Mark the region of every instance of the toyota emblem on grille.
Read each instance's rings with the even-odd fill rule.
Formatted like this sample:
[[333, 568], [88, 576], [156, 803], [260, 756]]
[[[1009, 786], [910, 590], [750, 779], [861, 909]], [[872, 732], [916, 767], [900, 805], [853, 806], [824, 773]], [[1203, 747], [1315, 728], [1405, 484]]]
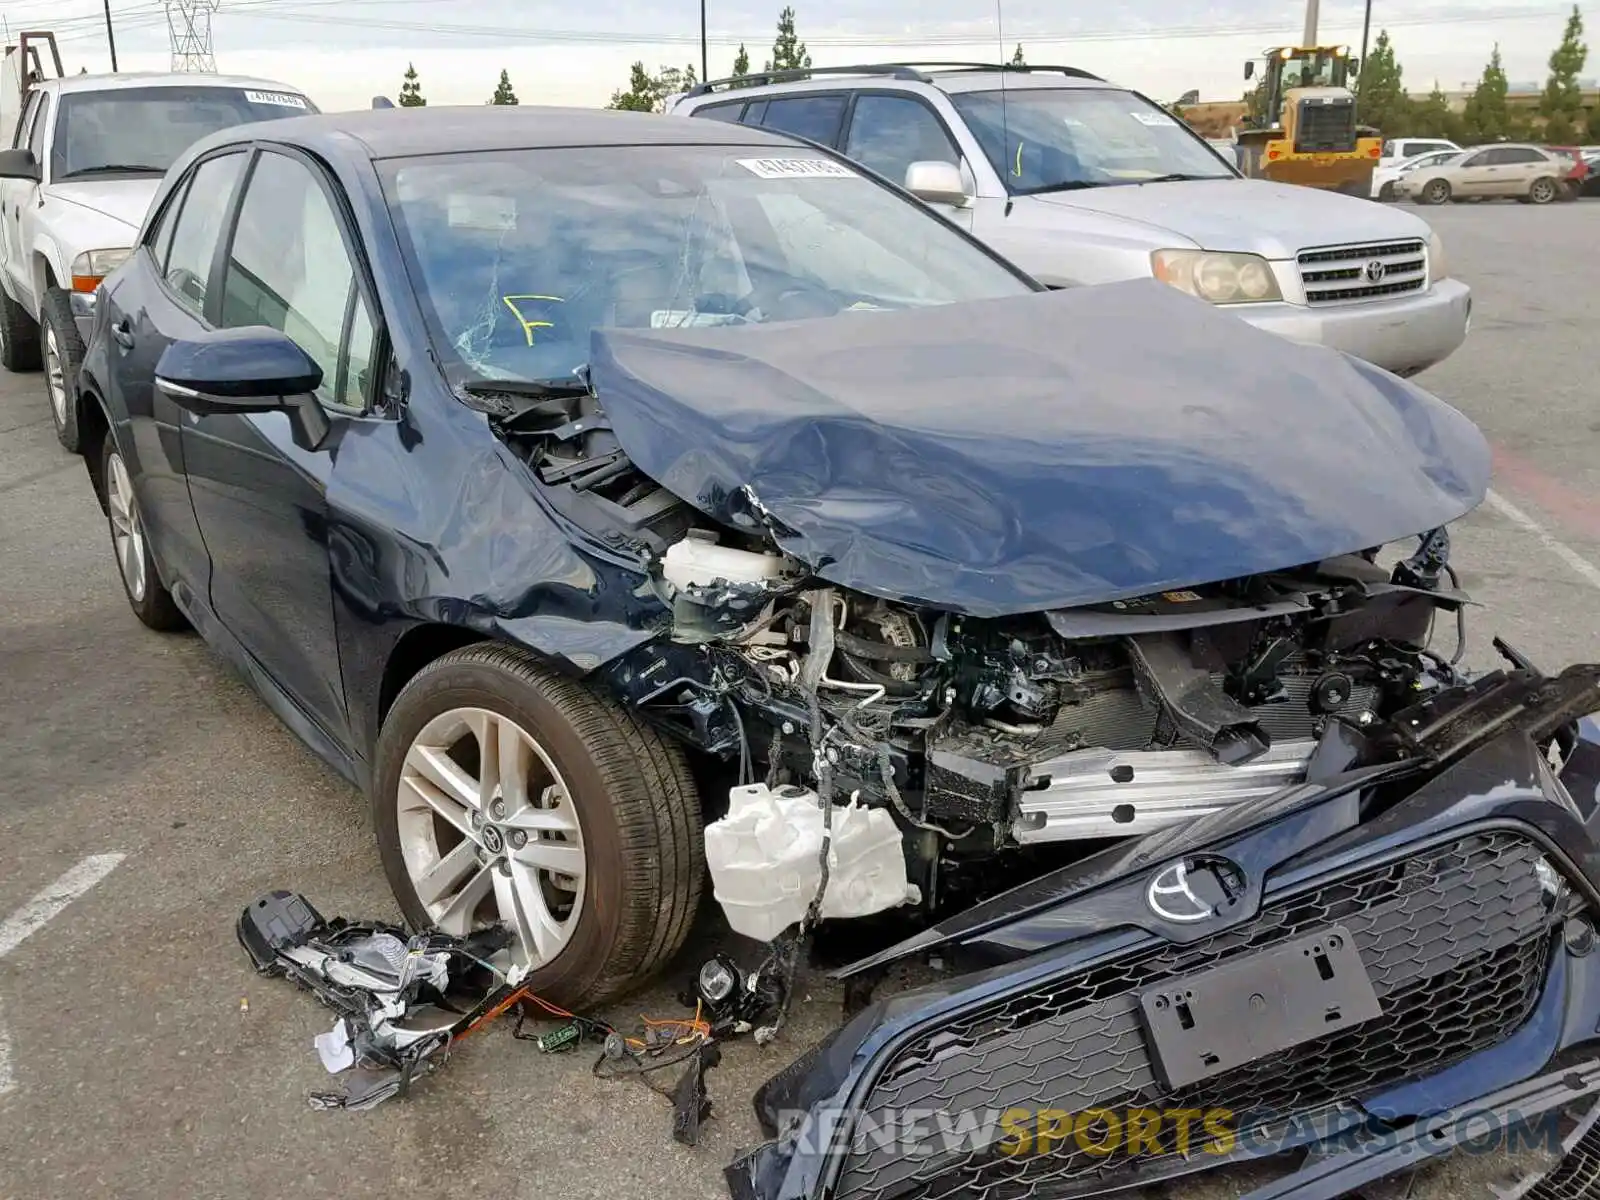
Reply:
[[1243, 878], [1237, 867], [1226, 860], [1216, 856], [1197, 856], [1171, 862], [1157, 871], [1148, 884], [1145, 895], [1147, 905], [1155, 915], [1169, 922], [1180, 924], [1196, 923], [1220, 915], [1234, 905], [1244, 892]]
[[1366, 264], [1363, 273], [1367, 281], [1376, 284], [1384, 279], [1386, 272], [1386, 266], [1381, 260], [1372, 260]]

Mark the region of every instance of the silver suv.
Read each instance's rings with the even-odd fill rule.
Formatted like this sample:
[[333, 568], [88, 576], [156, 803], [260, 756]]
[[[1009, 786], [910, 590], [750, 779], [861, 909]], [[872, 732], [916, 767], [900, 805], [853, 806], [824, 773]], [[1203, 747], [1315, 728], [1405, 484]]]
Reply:
[[1197, 134], [1145, 97], [1076, 68], [951, 64], [893, 64], [759, 75], [709, 82], [668, 100], [667, 112], [774, 128], [831, 147], [912, 193], [1050, 286], [1065, 287], [1153, 276], [1292, 339], [1334, 347], [1401, 374], [1413, 374], [1444, 359], [1463, 342], [1470, 323], [1469, 287], [1448, 277], [1442, 245], [1427, 223], [1412, 213], [1329, 192], [1244, 178]]

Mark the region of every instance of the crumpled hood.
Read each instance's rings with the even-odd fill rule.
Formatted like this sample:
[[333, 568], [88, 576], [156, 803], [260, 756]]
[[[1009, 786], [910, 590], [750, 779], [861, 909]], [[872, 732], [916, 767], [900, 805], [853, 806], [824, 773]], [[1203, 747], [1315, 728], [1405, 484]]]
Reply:
[[1102, 213], [1160, 227], [1204, 249], [1256, 253], [1272, 258], [1290, 258], [1306, 247], [1429, 236], [1430, 228], [1421, 218], [1399, 209], [1321, 189], [1257, 180], [1227, 179], [1117, 186], [1043, 195], [1031, 198], [1035, 202]]
[[162, 182], [160, 177], [92, 180], [54, 184], [49, 189], [49, 198], [73, 204], [128, 227], [131, 236], [140, 229], [153, 199]]
[[1491, 467], [1487, 443], [1465, 415], [1403, 380], [1332, 350], [1291, 343], [1151, 280], [922, 309], [719, 329], [595, 331], [590, 378], [623, 448], [640, 469], [706, 514], [735, 527], [766, 521], [781, 547], [839, 586], [982, 617], [1092, 604], [1304, 564], [1394, 541], [1452, 521], [1482, 501]]

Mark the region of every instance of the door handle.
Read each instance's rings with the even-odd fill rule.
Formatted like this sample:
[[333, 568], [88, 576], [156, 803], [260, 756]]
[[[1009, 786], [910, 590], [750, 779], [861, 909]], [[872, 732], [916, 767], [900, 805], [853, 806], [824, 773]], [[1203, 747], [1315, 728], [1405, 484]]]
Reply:
[[126, 349], [132, 349], [135, 343], [130, 322], [126, 318], [121, 321], [112, 325], [110, 329], [113, 338], [121, 346]]

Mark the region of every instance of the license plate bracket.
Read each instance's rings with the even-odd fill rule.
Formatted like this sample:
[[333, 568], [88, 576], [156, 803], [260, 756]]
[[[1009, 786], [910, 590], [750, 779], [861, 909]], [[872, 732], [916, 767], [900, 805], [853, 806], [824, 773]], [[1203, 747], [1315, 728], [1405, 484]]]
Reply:
[[1181, 1088], [1382, 1015], [1382, 1009], [1354, 941], [1344, 926], [1331, 926], [1270, 949], [1144, 989], [1139, 995], [1140, 1012], [1157, 1073], [1169, 1089]]

